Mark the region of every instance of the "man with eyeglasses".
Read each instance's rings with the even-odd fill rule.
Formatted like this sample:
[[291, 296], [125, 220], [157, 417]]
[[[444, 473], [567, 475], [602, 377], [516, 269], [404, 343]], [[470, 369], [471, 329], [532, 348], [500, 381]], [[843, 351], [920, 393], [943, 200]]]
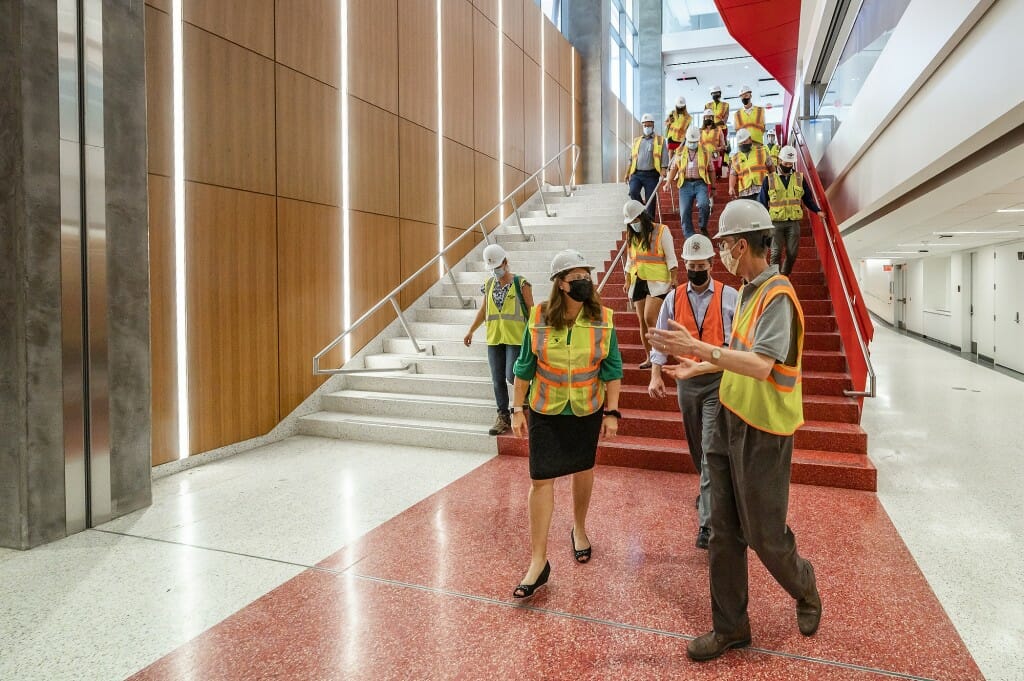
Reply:
[[723, 371], [719, 392], [720, 414], [705, 453], [711, 486], [709, 560], [713, 629], [687, 644], [687, 654], [695, 661], [711, 660], [731, 649], [751, 644], [748, 604], [747, 547], [753, 549], [773, 577], [795, 599], [798, 630], [807, 637], [817, 632], [823, 610], [812, 564], [799, 555], [794, 534], [786, 524], [794, 432], [803, 424], [801, 369], [805, 322], [793, 285], [765, 257], [774, 226], [767, 209], [756, 201], [736, 200], [729, 203], [721, 215], [719, 232], [720, 256], [727, 269], [747, 282], [742, 288], [728, 349], [695, 338], [684, 326], [670, 321], [671, 330], [652, 330], [649, 336], [655, 350], [680, 357], [675, 377], [682, 380], [713, 371]]

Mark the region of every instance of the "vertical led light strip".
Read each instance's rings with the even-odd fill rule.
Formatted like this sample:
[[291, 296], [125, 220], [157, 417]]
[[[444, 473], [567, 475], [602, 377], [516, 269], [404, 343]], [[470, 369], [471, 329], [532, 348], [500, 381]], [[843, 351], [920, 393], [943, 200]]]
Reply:
[[[577, 144], [576, 133], [576, 113], [577, 109], [576, 92], [575, 66], [577, 57], [574, 45], [571, 49], [572, 60], [571, 61], [571, 98], [570, 107], [572, 120], [571, 127], [572, 132], [571, 141], [573, 144]], [[574, 164], [571, 176], [570, 183], [571, 188], [575, 186], [575, 175], [576, 169]]]
[[172, 0], [172, 71], [173, 163], [174, 239], [175, 274], [175, 316], [178, 440], [178, 459], [184, 459], [190, 455], [187, 334], [186, 261], [184, 151], [183, 26], [182, 4], [184, 0]]
[[[443, 42], [442, 9], [443, 0], [436, 0], [436, 38], [437, 50], [436, 54], [437, 70], [437, 149], [438, 163], [437, 167], [438, 183], [438, 246], [439, 252], [445, 248], [444, 219], [444, 191], [443, 118]], [[445, 275], [443, 263], [439, 261], [438, 265], [440, 278]]]
[[[343, 299], [343, 325], [346, 330], [351, 326], [352, 296], [351, 257], [351, 228], [349, 214], [350, 201], [349, 184], [350, 175], [349, 168], [349, 81], [348, 0], [340, 0], [340, 98], [340, 153], [341, 205], [339, 209], [341, 217], [342, 235]], [[351, 357], [351, 335], [346, 335], [343, 344], [343, 356], [346, 363]]]
[[[545, 130], [546, 126], [545, 115], [545, 81], [546, 77], [545, 60], [545, 17], [543, 6], [541, 6], [540, 13], [540, 42], [541, 48], [540, 53], [541, 61], [540, 84], [540, 99], [541, 105], [540, 109], [541, 127], [541, 163], [544, 164], [547, 160], [545, 156]], [[541, 176], [542, 185], [543, 184], [546, 174], [546, 170]]]
[[[498, 151], [499, 155], [499, 179], [498, 183], [499, 193], [499, 200], [504, 199], [504, 137], [503, 56], [503, 0], [499, 0], [497, 9], [498, 27], [498, 53], [497, 66], [499, 133]], [[499, 209], [499, 220], [503, 220], [505, 216], [505, 207], [503, 203]]]

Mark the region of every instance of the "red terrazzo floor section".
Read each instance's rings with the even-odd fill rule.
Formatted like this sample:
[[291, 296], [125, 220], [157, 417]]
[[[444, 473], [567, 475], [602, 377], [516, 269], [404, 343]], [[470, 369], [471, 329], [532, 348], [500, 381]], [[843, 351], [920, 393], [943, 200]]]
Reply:
[[576, 565], [569, 550], [570, 500], [567, 480], [558, 481], [550, 548], [551, 580], [529, 603], [535, 610], [516, 608], [510, 594], [528, 564], [526, 493], [529, 485], [526, 458], [499, 456], [325, 560], [320, 567], [345, 574], [313, 570], [289, 582], [132, 678], [256, 679], [607, 678], [835, 679], [884, 677], [871, 670], [915, 678], [955, 680], [983, 677], [873, 493], [800, 485], [792, 486], [790, 519], [801, 553], [814, 563], [826, 612], [818, 635], [807, 639], [797, 632], [793, 602], [750, 554], [750, 612], [754, 650], [730, 654], [709, 665], [696, 665], [685, 658], [685, 638], [701, 634], [711, 626], [706, 553], [694, 548], [696, 477], [689, 475], [599, 466], [588, 528], [595, 553], [592, 564]]

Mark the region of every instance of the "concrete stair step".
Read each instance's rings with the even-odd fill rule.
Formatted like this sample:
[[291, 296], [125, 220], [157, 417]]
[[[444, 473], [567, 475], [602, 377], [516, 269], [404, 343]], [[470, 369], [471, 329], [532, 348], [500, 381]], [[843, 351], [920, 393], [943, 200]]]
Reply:
[[432, 420], [439, 422], [490, 424], [494, 421], [496, 410], [492, 394], [489, 399], [425, 394], [392, 393], [380, 391], [354, 390], [346, 389], [322, 396], [322, 410], [342, 413], [399, 417]]
[[489, 400], [493, 403], [494, 396], [492, 384], [489, 376], [458, 376], [447, 374], [397, 372], [393, 374], [353, 374], [346, 377], [346, 390], [385, 393], [393, 393], [406, 396], [411, 395], [427, 395], [485, 400]]
[[365, 357], [366, 368], [379, 368], [409, 366], [408, 371], [414, 374], [427, 374], [435, 376], [482, 378], [490, 379], [490, 371], [485, 350], [482, 354], [477, 346], [477, 356], [465, 357], [450, 357], [423, 355], [381, 353]]
[[300, 418], [298, 422], [299, 434], [367, 442], [382, 442], [450, 450], [496, 453], [496, 438], [488, 435], [490, 424], [447, 422], [439, 423], [431, 419], [423, 419], [326, 412], [319, 412]]

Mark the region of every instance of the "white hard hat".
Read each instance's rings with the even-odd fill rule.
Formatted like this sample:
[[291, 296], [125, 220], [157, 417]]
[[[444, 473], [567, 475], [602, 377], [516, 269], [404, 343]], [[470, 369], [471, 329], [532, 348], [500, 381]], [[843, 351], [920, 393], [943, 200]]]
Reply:
[[682, 255], [682, 260], [708, 260], [714, 256], [714, 249], [710, 239], [702, 234], [695, 234], [686, 239], [683, 246]]
[[769, 128], [764, 131], [764, 135], [766, 136], [770, 136], [775, 137], [776, 133], [774, 129], [773, 128]]
[[649, 113], [644, 113], [641, 119], [641, 123], [654, 122], [654, 120], [653, 116]]
[[483, 251], [483, 258], [484, 264], [487, 269], [494, 269], [501, 265], [502, 262], [506, 260], [507, 254], [505, 250], [498, 244], [489, 244]]
[[633, 222], [644, 212], [645, 208], [644, 204], [639, 201], [631, 199], [624, 204], [623, 210], [624, 224], [629, 224]]
[[773, 229], [773, 223], [767, 208], [757, 201], [746, 199], [736, 199], [726, 205], [719, 219], [719, 228], [716, 238], [720, 238], [745, 233]]
[[677, 108], [681, 108], [686, 106], [686, 102], [685, 97], [679, 96], [681, 97], [678, 97], [675, 104]]
[[692, 127], [687, 130], [685, 138], [686, 142], [700, 142], [700, 133], [696, 128], [692, 128]]
[[579, 251], [572, 249], [568, 249], [560, 252], [555, 255], [551, 263], [550, 270], [550, 280], [554, 280], [559, 275], [569, 270], [577, 268], [585, 268], [589, 270], [594, 270], [593, 266], [589, 265], [585, 257]]
[[721, 93], [722, 89], [720, 85], [713, 85], [710, 90], [710, 94], [719, 93]]
[[778, 158], [780, 162], [795, 164], [797, 160], [797, 154], [796, 150], [793, 146], [787, 145], [781, 148]]
[[747, 128], [741, 128], [736, 134], [736, 144], [742, 144], [751, 140], [751, 134]]
[[740, 96], [747, 93], [752, 93], [751, 87], [748, 85], [743, 85], [740, 90], [739, 93]]
[[710, 109], [705, 109], [703, 113], [704, 118], [705, 117], [714, 117], [714, 112]]

